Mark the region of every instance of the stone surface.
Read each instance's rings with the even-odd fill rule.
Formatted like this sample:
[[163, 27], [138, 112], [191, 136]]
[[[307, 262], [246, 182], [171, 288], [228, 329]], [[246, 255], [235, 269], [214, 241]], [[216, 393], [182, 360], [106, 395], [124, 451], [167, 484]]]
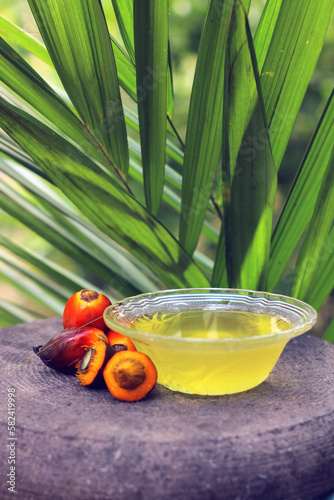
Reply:
[[173, 392], [158, 385], [147, 399], [134, 403], [116, 401], [107, 390], [91, 390], [81, 387], [75, 377], [64, 375], [48, 369], [32, 352], [31, 346], [43, 344], [61, 328], [61, 320], [56, 318], [16, 326], [0, 330], [1, 353], [0, 384], [1, 399], [0, 416], [1, 447], [0, 452], [1, 474], [0, 495], [1, 499], [13, 499], [13, 494], [7, 490], [6, 475], [8, 471], [7, 389], [16, 387], [16, 419], [15, 464], [17, 498], [21, 500], [109, 500], [155, 500], [170, 499], [177, 500], [250, 499], [311, 500], [334, 492], [334, 346], [309, 335], [303, 335], [289, 342], [274, 370], [267, 380], [255, 389], [237, 395], [217, 397], [199, 397]]

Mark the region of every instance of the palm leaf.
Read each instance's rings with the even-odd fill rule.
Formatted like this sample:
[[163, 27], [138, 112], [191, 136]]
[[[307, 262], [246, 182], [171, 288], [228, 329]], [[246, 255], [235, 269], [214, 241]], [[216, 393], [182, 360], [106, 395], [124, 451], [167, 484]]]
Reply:
[[224, 62], [227, 31], [230, 15], [230, 8], [217, 8], [216, 0], [212, 0], [209, 6], [205, 26], [202, 34], [193, 85], [188, 118], [188, 123], [184, 155], [182, 190], [182, 204], [181, 208], [179, 238], [181, 243], [188, 252], [192, 254], [196, 246], [201, 230], [216, 174], [222, 143], [223, 82], [224, 76]]
[[296, 0], [284, 1], [281, 6], [261, 73], [261, 83], [267, 120], [269, 127], [272, 150], [276, 168], [279, 169], [300, 107], [311, 78], [322, 47], [333, 7], [333, 0], [308, 0], [304, 1]]
[[43, 45], [36, 39], [24, 30], [7, 19], [2, 15], [0, 15], [0, 30], [1, 36], [4, 41], [13, 45], [17, 45], [22, 48], [25, 52], [29, 52], [47, 64], [52, 65], [50, 57], [47, 51]]
[[13, 270], [28, 278], [33, 283], [43, 292], [48, 294], [55, 300], [55, 309], [56, 309], [66, 302], [67, 298], [69, 297], [70, 289], [67, 289], [58, 282], [53, 280], [51, 277], [33, 269], [26, 261], [22, 261], [5, 252], [0, 252], [0, 260]]
[[[0, 15], [0, 30], [3, 40], [12, 46], [18, 45], [21, 50], [26, 53], [27, 52], [44, 62], [51, 68], [53, 68], [53, 63], [46, 48], [36, 39], [6, 18]], [[113, 36], [110, 37], [114, 54], [119, 82], [122, 88], [136, 101], [136, 78], [135, 67], [133, 62], [120, 46]]]
[[[6, 229], [14, 225], [32, 228], [34, 241], [25, 249], [9, 237], [0, 236], [0, 274], [11, 288], [17, 289], [19, 302], [31, 301], [28, 308], [17, 307], [7, 300], [0, 305], [1, 325], [61, 312], [65, 298], [78, 288], [95, 288], [114, 298], [166, 287], [184, 287], [213, 286], [274, 289], [289, 294], [290, 276], [294, 276], [292, 292], [319, 309], [334, 287], [333, 241], [333, 180], [329, 161], [333, 143], [334, 98], [332, 94], [309, 145], [270, 240], [277, 174], [324, 40], [334, 0], [289, 0], [267, 0], [253, 39], [250, 34], [247, 18], [251, 1], [209, 0], [202, 33], [188, 115], [181, 124], [178, 108], [172, 122], [174, 101], [172, 77], [172, 60], [177, 72], [183, 65], [183, 55], [172, 53], [168, 38], [168, 2], [111, 0], [122, 40], [108, 30], [102, 1], [86, 2], [79, 0], [28, 0], [45, 45], [0, 15], [0, 77], [2, 81], [0, 104], [0, 209]], [[150, 94], [145, 103], [137, 92], [141, 85]], [[163, 67], [163, 86], [148, 88], [160, 78]], [[164, 222], [176, 234], [179, 221], [179, 242], [165, 227]], [[35, 241], [42, 242], [43, 250], [33, 250]], [[333, 322], [325, 337], [333, 340]], [[186, 145], [175, 125], [186, 132]], [[176, 96], [181, 81], [176, 71]], [[145, 190], [148, 210], [142, 206]], [[54, 264], [60, 258], [63, 266]]]
[[291, 289], [291, 295], [307, 301], [312, 293], [313, 284], [316, 278], [318, 269], [326, 247], [326, 241], [333, 223], [334, 217], [333, 211], [334, 203], [334, 149], [332, 146], [332, 151], [321, 185], [309, 227], [297, 260], [293, 283]]
[[[166, 229], [143, 208], [126, 190], [116, 185], [86, 157], [69, 143], [59, 136], [49, 132], [46, 126], [0, 99], [0, 123], [9, 135], [21, 145], [48, 175], [56, 185], [60, 186], [65, 195], [98, 227], [133, 254], [159, 277], [165, 285], [178, 287], [189, 286], [195, 283], [204, 286], [208, 283], [206, 279], [182, 248]], [[89, 197], [82, 197], [83, 192], [89, 192]]]
[[65, 89], [83, 121], [97, 140], [103, 146], [116, 168], [120, 170], [126, 176], [128, 169], [128, 156], [127, 137], [114, 56], [108, 30], [100, 2], [83, 2], [79, 0], [68, 0], [65, 7], [56, 0], [28, 0], [46, 46]]
[[55, 126], [87, 150], [88, 153], [92, 154], [107, 166], [108, 164], [105, 160], [99, 148], [87, 131], [84, 125], [70, 109], [66, 104], [40, 76], [25, 62], [21, 56], [12, 49], [4, 40], [0, 38], [0, 68], [1, 80], [11, 89], [33, 107]]
[[[114, 10], [122, 39], [130, 58], [133, 63], [135, 63], [134, 38], [133, 15], [133, 0], [112, 0]], [[167, 110], [168, 116], [171, 120], [173, 114], [174, 101], [173, 94], [172, 75], [170, 58], [167, 59], [169, 63], [167, 81]]]
[[270, 44], [281, 6], [283, 0], [268, 0], [266, 3], [258, 25], [254, 37], [254, 47], [256, 54], [258, 66], [260, 74], [263, 67], [264, 62], [266, 58], [268, 49]]
[[75, 261], [79, 262], [97, 276], [118, 288], [125, 291], [126, 285], [119, 279], [117, 274], [108, 268], [99, 258], [99, 254], [92, 255], [84, 244], [79, 244], [83, 241], [79, 239], [74, 227], [67, 228], [65, 223], [62, 224], [53, 219], [51, 215], [37, 207], [7, 184], [3, 183], [0, 188], [0, 207], [13, 217], [47, 240], [47, 241], [67, 255], [71, 256]]
[[316, 276], [313, 280], [313, 285], [308, 296], [309, 303], [318, 311], [334, 288], [334, 261], [333, 257], [334, 249], [334, 228], [333, 226], [324, 246], [318, 269]]
[[25, 166], [29, 169], [33, 171], [37, 171], [40, 173], [42, 172], [39, 168], [25, 152], [2, 130], [0, 130], [0, 150], [1, 156], [10, 158], [21, 164]]
[[[266, 289], [273, 208], [276, 191], [276, 172], [272, 157], [258, 76], [255, 56], [246, 15], [241, 5], [236, 2], [232, 15], [227, 52], [225, 80], [223, 157], [224, 232], [219, 241], [215, 266], [212, 280], [215, 286], [221, 285], [220, 281], [224, 279], [223, 270], [226, 251], [226, 257], [229, 287], [237, 288]], [[261, 148], [256, 147], [259, 140], [261, 140]]]
[[134, 44], [133, 21], [133, 0], [112, 0], [112, 2], [118, 25], [122, 38], [125, 47], [132, 62], [136, 61], [135, 60]]
[[54, 314], [61, 315], [64, 305], [64, 300], [62, 300], [48, 289], [48, 288], [39, 282], [39, 277], [35, 274], [33, 278], [29, 276], [28, 269], [23, 266], [7, 264], [7, 262], [3, 263], [4, 258], [0, 258], [0, 273], [6, 277], [6, 281], [13, 284], [15, 288], [21, 290], [24, 294], [34, 298], [37, 303], [45, 307]]
[[147, 207], [153, 214], [157, 214], [160, 208], [164, 179], [165, 158], [167, 102], [168, 34], [168, 2], [164, 0], [137, 0], [134, 4], [134, 32], [136, 51], [137, 95], [141, 148], [144, 182], [144, 187]]
[[[155, 280], [151, 280], [147, 273], [142, 271], [140, 262], [131, 255], [122, 253], [122, 249], [102, 233], [78, 212], [64, 196], [57, 195], [55, 188], [37, 174], [30, 172], [26, 169], [5, 161], [0, 161], [0, 169], [13, 179], [20, 183], [19, 189], [15, 192], [13, 187], [7, 187], [6, 195], [17, 207], [18, 218], [23, 217], [22, 221], [29, 223], [29, 227], [33, 227], [37, 233], [79, 263], [84, 273], [87, 268], [97, 277], [110, 283], [123, 294], [128, 293], [133, 293], [137, 290], [146, 291], [151, 291], [155, 289]], [[30, 195], [23, 199], [23, 193], [26, 189]], [[30, 221], [25, 218], [29, 213]]]
[[119, 82], [120, 85], [135, 102], [137, 97], [136, 92], [136, 74], [135, 67], [132, 61], [127, 54], [124, 53], [124, 52], [115, 39], [111, 36], [112, 45], [114, 54]]
[[322, 179], [328, 163], [334, 139], [334, 91], [332, 91], [303, 159], [296, 175], [295, 180], [286, 201], [275, 228], [271, 245], [270, 267], [268, 283], [270, 291], [276, 285], [283, 271], [304, 233], [311, 218]]
[[[39, 272], [44, 273], [44, 275], [49, 277], [61, 286], [65, 294], [63, 299], [65, 300], [76, 291], [80, 289], [93, 289], [106, 294], [106, 289], [100, 290], [97, 283], [93, 283], [72, 271], [63, 267], [48, 259], [45, 255], [41, 255], [36, 252], [21, 246], [0, 235], [0, 247], [4, 248]], [[121, 298], [119, 294], [118, 296], [111, 297], [113, 300]], [[108, 294], [110, 297], [110, 289]]]
[[1, 326], [4, 327], [14, 324], [26, 322], [30, 322], [38, 318], [39, 315], [35, 312], [30, 312], [23, 308], [3, 298], [2, 297], [0, 306]]
[[[1, 78], [11, 89], [34, 108], [54, 127], [68, 136], [95, 158], [106, 168], [110, 168], [110, 163], [104, 152], [88, 132], [85, 126], [59, 96], [5, 41], [0, 39], [0, 60]], [[125, 60], [125, 66], [129, 69], [130, 77], [122, 70], [123, 75], [131, 88], [131, 92], [136, 93], [134, 65], [124, 56]], [[167, 150], [169, 155], [182, 166], [183, 153], [171, 142], [167, 140]], [[137, 161], [141, 161], [141, 155], [140, 146], [130, 137], [129, 142], [131, 156], [136, 157]], [[128, 126], [139, 132], [138, 119], [125, 108]], [[167, 173], [167, 181], [170, 174], [175, 177], [170, 167]], [[7, 138], [3, 145], [8, 149]], [[130, 84], [133, 79], [135, 84]]]

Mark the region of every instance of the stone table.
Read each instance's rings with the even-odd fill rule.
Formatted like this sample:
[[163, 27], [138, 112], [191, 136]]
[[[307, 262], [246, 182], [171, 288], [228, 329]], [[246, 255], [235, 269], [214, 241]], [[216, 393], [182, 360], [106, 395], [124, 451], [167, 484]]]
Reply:
[[[31, 346], [43, 344], [61, 328], [61, 319], [55, 318], [15, 326], [0, 330], [1, 354], [0, 382], [1, 396], [1, 444], [0, 455], [1, 471], [0, 498], [13, 500], [13, 494], [8, 489], [9, 457], [15, 458], [15, 489], [20, 500], [164, 500], [210, 500], [217, 499], [249, 500], [256, 499], [313, 500], [334, 492], [334, 346], [313, 336], [303, 335], [289, 342], [274, 370], [267, 380], [255, 389], [235, 395], [216, 397], [200, 397], [173, 392], [158, 385], [146, 399], [136, 403], [119, 402], [106, 389], [94, 390], [81, 387], [76, 378], [50, 370], [32, 352]], [[10, 387], [15, 387], [16, 440], [9, 439], [7, 423], [7, 394]]]

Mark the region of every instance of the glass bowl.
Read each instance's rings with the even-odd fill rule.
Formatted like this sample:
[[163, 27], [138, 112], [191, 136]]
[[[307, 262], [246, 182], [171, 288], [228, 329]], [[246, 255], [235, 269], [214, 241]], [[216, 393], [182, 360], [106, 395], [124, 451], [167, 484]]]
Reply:
[[171, 390], [200, 395], [219, 395], [237, 393], [250, 389], [258, 385], [266, 379], [274, 367], [285, 346], [290, 339], [311, 329], [316, 320], [317, 314], [313, 308], [302, 301], [285, 296], [246, 290], [210, 288], [206, 289], [189, 289], [169, 290], [143, 294], [123, 300], [108, 307], [104, 313], [104, 319], [108, 327], [131, 338], [139, 351], [149, 355], [158, 370], [158, 382]]

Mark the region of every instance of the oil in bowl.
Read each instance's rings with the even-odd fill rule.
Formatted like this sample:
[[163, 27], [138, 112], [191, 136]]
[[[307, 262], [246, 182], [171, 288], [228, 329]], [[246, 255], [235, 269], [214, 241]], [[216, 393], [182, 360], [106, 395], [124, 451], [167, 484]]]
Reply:
[[135, 343], [138, 349], [148, 355], [156, 366], [158, 373], [158, 382], [173, 390], [195, 394], [208, 395], [217, 395], [237, 393], [255, 387], [265, 380], [275, 365], [286, 344], [291, 337], [308, 330], [315, 319], [316, 313], [310, 306], [294, 299], [257, 292], [250, 292], [239, 290], [211, 289], [190, 289], [166, 291], [140, 295], [126, 300], [109, 308], [105, 313], [105, 320], [109, 327], [130, 337]]
[[[191, 309], [175, 313], [171, 312], [161, 312], [150, 315], [145, 315], [136, 319], [133, 324], [135, 330], [171, 338], [170, 342], [159, 346], [159, 354], [155, 352], [156, 346], [140, 342], [137, 347], [155, 360], [159, 376], [165, 386], [178, 391], [212, 395], [221, 394], [221, 387], [224, 386], [224, 393], [236, 393], [259, 384], [266, 378], [279, 357], [285, 345], [286, 341], [260, 347], [250, 350], [248, 344], [238, 349], [233, 346], [222, 351], [219, 347], [219, 339], [246, 339], [288, 329], [291, 324], [288, 320], [275, 315], [271, 316], [256, 313], [239, 311], [209, 310]], [[171, 341], [178, 338], [189, 339], [210, 339], [218, 341], [217, 346], [215, 342], [207, 344], [194, 344], [190, 350], [188, 343], [181, 347], [180, 343]], [[174, 380], [178, 380], [177, 386]]]
[[265, 335], [272, 332], [277, 332], [285, 330], [291, 327], [291, 321], [276, 315], [269, 316], [253, 312], [226, 310], [220, 310], [186, 309], [178, 312], [162, 311], [152, 314], [146, 314], [135, 319], [132, 324], [136, 330], [149, 333], [172, 337], [212, 339], [233, 338], [246, 338], [250, 336]]

